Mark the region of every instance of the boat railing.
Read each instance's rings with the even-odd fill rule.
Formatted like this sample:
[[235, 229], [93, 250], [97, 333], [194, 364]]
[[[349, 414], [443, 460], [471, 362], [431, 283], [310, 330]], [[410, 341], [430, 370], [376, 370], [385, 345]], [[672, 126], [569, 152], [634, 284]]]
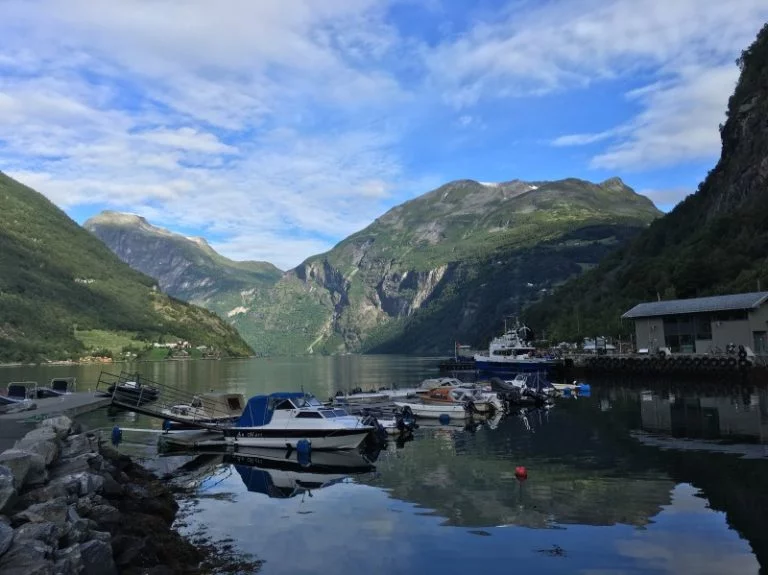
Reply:
[[223, 421], [211, 423], [206, 421], [199, 421], [192, 417], [174, 414], [171, 408], [180, 405], [191, 405], [194, 400], [200, 400], [207, 420], [223, 420], [234, 417], [231, 410], [226, 411], [214, 402], [208, 402], [200, 396], [200, 391], [188, 391], [149, 378], [136, 372], [122, 371], [118, 374], [102, 371], [96, 384], [96, 391], [109, 395], [113, 406], [143, 414], [148, 416], [180, 423], [193, 424], [199, 427], [209, 429], [220, 429], [228, 425]]

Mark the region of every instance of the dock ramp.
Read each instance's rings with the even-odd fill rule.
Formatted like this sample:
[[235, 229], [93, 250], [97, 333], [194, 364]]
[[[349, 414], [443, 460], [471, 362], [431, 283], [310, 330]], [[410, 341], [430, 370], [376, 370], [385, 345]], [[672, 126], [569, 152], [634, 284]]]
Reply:
[[[118, 374], [101, 371], [95, 390], [110, 398], [112, 406], [149, 416], [211, 431], [221, 431], [228, 426], [227, 422], [210, 422], [210, 420], [231, 418], [233, 412], [201, 394], [196, 393], [150, 379], [136, 372], [122, 371]], [[184, 409], [185, 406], [193, 409]], [[183, 410], [187, 413], [182, 415]]]

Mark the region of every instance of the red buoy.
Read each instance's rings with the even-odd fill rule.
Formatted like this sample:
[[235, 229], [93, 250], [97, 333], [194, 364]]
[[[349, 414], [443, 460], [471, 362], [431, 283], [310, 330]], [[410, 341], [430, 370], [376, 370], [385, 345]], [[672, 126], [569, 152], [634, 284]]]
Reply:
[[526, 480], [528, 477], [527, 471], [525, 467], [523, 466], [519, 466], [515, 468], [515, 477], [520, 481]]

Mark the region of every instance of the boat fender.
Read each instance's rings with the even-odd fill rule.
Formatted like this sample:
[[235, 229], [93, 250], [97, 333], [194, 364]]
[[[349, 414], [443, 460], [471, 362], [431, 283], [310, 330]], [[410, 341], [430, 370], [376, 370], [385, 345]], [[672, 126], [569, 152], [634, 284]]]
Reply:
[[303, 467], [309, 466], [311, 463], [311, 442], [307, 439], [300, 439], [296, 445], [297, 460], [299, 464]]
[[172, 427], [172, 423], [170, 420], [166, 419], [163, 420], [162, 429], [167, 432], [168, 430], [169, 432]]
[[450, 415], [448, 414], [444, 413], [439, 415], [439, 422], [444, 425], [446, 425], [450, 423]]
[[527, 480], [528, 476], [527, 470], [526, 467], [522, 466], [517, 466], [514, 473], [517, 480], [522, 482], [523, 481]]
[[116, 447], [121, 443], [122, 439], [122, 431], [119, 426], [115, 425], [112, 429], [111, 436], [111, 440], [112, 444]]

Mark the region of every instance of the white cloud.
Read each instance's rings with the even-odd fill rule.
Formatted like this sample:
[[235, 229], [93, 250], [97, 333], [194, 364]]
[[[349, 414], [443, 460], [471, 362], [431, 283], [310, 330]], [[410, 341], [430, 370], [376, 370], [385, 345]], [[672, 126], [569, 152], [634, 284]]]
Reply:
[[[638, 169], [710, 153], [717, 147], [717, 128], [736, 73], [732, 58], [753, 39], [759, 17], [768, 11], [763, 0], [739, 0], [735, 4], [690, 0], [560, 0], [513, 3], [486, 21], [466, 14], [467, 31], [456, 37], [440, 24], [443, 36], [426, 42], [416, 33], [405, 33], [387, 15], [388, 4], [404, 0], [286, 0], [282, 1], [220, 0], [102, 1], [4, 0], [0, 34], [0, 168], [45, 193], [62, 207], [110, 207], [137, 212], [170, 229], [192, 228], [222, 239], [216, 244], [231, 258], [262, 256], [285, 268], [363, 227], [393, 203], [443, 183], [441, 175], [416, 166], [410, 153], [416, 145], [434, 148], [449, 172], [455, 163], [447, 154], [462, 154], [469, 145], [496, 147], [491, 119], [522, 112], [511, 104], [493, 115], [477, 108], [487, 100], [585, 86], [600, 80], [642, 72], [647, 85], [629, 95], [640, 114], [600, 133], [563, 135], [552, 142], [557, 146], [600, 145], [593, 166]], [[455, 132], [431, 146], [430, 121]], [[408, 141], [411, 129], [426, 140]], [[468, 135], [480, 131], [489, 137], [471, 139]]]
[[531, 9], [509, 10], [505, 18], [479, 23], [463, 35], [443, 44], [427, 57], [431, 78], [449, 103], [459, 108], [471, 107], [485, 100], [544, 93], [582, 87], [601, 81], [638, 75], [653, 78], [653, 83], [630, 94], [641, 108], [636, 117], [627, 123], [595, 133], [562, 135], [551, 142], [555, 146], [578, 146], [611, 142], [608, 148], [594, 156], [592, 167], [645, 169], [716, 155], [720, 143], [716, 125], [721, 121], [739, 70], [732, 64], [735, 56], [752, 41], [761, 23], [768, 19], [768, 5], [762, 0], [721, 1], [717, 0], [620, 0], [554, 0]]

